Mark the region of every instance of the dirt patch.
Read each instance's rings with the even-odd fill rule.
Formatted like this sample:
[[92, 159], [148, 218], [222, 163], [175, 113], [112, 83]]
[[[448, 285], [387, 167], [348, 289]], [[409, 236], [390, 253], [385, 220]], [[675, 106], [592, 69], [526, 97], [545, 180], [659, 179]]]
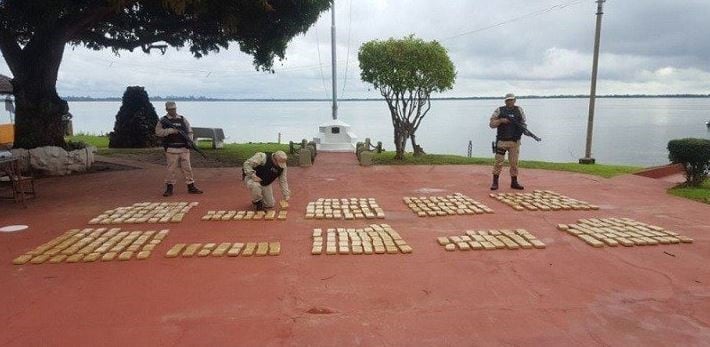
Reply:
[[100, 172], [115, 171], [134, 170], [139, 168], [131, 166], [123, 165], [112, 163], [98, 161], [93, 164], [87, 172], [87, 174]]
[[[109, 157], [164, 166], [166, 162], [164, 150], [157, 147], [157, 149], [141, 149], [121, 151], [114, 150], [110, 151], [100, 151], [99, 154]], [[213, 168], [238, 167], [242, 165], [244, 160], [239, 158], [235, 158], [221, 153], [209, 153], [206, 159], [199, 154], [193, 151], [191, 154], [191, 164], [193, 168]]]

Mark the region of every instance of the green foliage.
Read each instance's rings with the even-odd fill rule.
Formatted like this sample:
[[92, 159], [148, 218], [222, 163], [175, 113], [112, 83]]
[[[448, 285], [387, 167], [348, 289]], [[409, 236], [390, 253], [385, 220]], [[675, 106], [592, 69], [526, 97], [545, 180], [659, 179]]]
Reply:
[[361, 72], [361, 79], [372, 84], [384, 97], [388, 105], [395, 133], [394, 140], [397, 159], [402, 159], [406, 146], [407, 140], [411, 138], [412, 144], [416, 155], [423, 154], [423, 150], [415, 143], [415, 134], [425, 116], [431, 108], [430, 96], [434, 92], [442, 92], [452, 88], [456, 77], [454, 66], [449, 57], [445, 48], [435, 41], [427, 42], [411, 35], [399, 40], [391, 38], [385, 41], [374, 40], [364, 43], [360, 48], [358, 55]]
[[53, 33], [74, 45], [83, 45], [96, 50], [109, 48], [115, 51], [140, 48], [149, 53], [152, 44], [159, 42], [174, 47], [187, 47], [197, 57], [229, 47], [230, 42], [236, 42], [242, 51], [253, 56], [255, 66], [270, 70], [275, 57], [283, 59], [287, 43], [295, 36], [306, 31], [330, 5], [330, 0], [293, 1], [289, 0], [249, 1], [197, 0], [51, 0], [4, 0], [0, 4], [0, 32], [12, 35], [22, 47], [44, 32]]
[[230, 1], [214, 0], [0, 0], [0, 50], [13, 76], [13, 84], [16, 103], [16, 145], [28, 148], [64, 144], [60, 117], [66, 112], [66, 103], [56, 94], [56, 84], [63, 53], [67, 43], [77, 46], [82, 45], [95, 50], [110, 49], [116, 52], [141, 48], [146, 54], [157, 48], [164, 54], [167, 47], [187, 47], [195, 57], [229, 48], [233, 42], [244, 52], [253, 56], [256, 69], [272, 70], [274, 58], [284, 59], [287, 44], [293, 37], [306, 31], [331, 4], [331, 0], [236, 0]]
[[87, 143], [80, 141], [73, 141], [69, 140], [71, 141], [67, 141], [64, 147], [65, 151], [70, 151], [87, 148], [88, 144]]
[[669, 151], [669, 158], [672, 163], [682, 164], [685, 171], [686, 181], [686, 185], [696, 187], [701, 185], [708, 176], [710, 168], [710, 140], [706, 139], [690, 138], [670, 140], [667, 147]]
[[433, 92], [442, 92], [452, 88], [456, 75], [453, 64], [449, 58], [446, 49], [436, 41], [426, 42], [411, 35], [399, 40], [391, 38], [386, 41], [375, 40], [364, 43], [360, 48], [358, 56], [361, 70], [361, 80], [370, 83], [385, 96], [398, 96], [392, 94], [417, 93], [429, 94]]
[[[378, 165], [493, 165], [494, 161], [492, 158], [470, 158], [462, 156], [452, 155], [427, 154], [419, 156], [415, 156], [411, 153], [406, 153], [402, 160], [396, 160], [394, 152], [383, 152], [375, 155], [374, 162]], [[599, 176], [608, 178], [624, 174], [628, 174], [640, 171], [640, 167], [614, 165], [604, 165], [600, 164], [590, 165], [586, 165], [575, 163], [561, 163], [534, 161], [519, 161], [519, 167], [524, 168], [575, 172]]]
[[147, 93], [142, 86], [133, 86], [127, 88], [123, 95], [122, 104], [117, 114], [113, 132], [109, 133], [109, 148], [144, 148], [157, 146], [158, 142], [155, 132], [155, 128], [158, 121], [158, 117], [154, 108], [150, 101]]

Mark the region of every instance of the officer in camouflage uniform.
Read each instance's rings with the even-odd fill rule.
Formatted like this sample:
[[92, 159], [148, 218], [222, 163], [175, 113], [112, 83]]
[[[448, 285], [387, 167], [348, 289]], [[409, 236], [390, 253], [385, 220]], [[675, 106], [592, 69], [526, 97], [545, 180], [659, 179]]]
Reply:
[[[156, 135], [163, 138], [163, 146], [165, 150], [168, 172], [165, 180], [166, 188], [163, 196], [167, 197], [172, 195], [176, 181], [176, 171], [179, 165], [187, 185], [188, 193], [195, 194], [202, 194], [203, 192], [195, 186], [190, 160], [190, 154], [188, 141], [179, 133], [178, 128], [192, 140], [193, 134], [192, 128], [186, 118], [176, 113], [176, 104], [172, 100], [165, 103], [167, 114], [163, 116], [157, 124], [155, 130]], [[162, 122], [172, 124], [174, 128], [163, 126]]]
[[255, 210], [260, 211], [273, 208], [275, 204], [272, 187], [273, 182], [278, 179], [284, 201], [288, 201], [290, 197], [290, 193], [287, 180], [287, 154], [281, 150], [273, 153], [265, 152], [259, 152], [243, 163], [243, 179], [247, 188], [250, 192], [253, 205]]
[[514, 94], [508, 93], [505, 97], [505, 106], [500, 107], [495, 110], [492, 115], [489, 122], [489, 127], [497, 129], [496, 140], [496, 145], [495, 162], [493, 170], [493, 182], [490, 189], [496, 191], [499, 187], [499, 176], [501, 172], [506, 152], [508, 153], [508, 159], [510, 166], [511, 184], [511, 188], [521, 190], [525, 188], [517, 182], [518, 172], [518, 162], [521, 140], [524, 130], [523, 128], [513, 123], [510, 119], [515, 119], [524, 126], [526, 122], [525, 113], [521, 107], [515, 106], [516, 98]]

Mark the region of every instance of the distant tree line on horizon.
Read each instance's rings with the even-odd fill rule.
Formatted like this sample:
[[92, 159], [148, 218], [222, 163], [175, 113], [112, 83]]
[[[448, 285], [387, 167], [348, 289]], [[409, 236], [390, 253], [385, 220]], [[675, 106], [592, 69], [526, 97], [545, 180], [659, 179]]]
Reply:
[[[201, 96], [150, 96], [151, 101], [164, 101], [168, 100], [175, 101], [257, 101], [269, 102], [290, 101], [329, 101], [332, 99], [320, 98], [295, 98], [291, 99], [287, 98], [216, 98]], [[710, 94], [611, 94], [609, 95], [597, 95], [596, 98], [709, 98]], [[554, 99], [577, 98], [588, 98], [589, 95], [575, 94], [577, 95], [534, 95], [518, 96], [518, 99]], [[63, 98], [68, 101], [121, 101], [122, 97], [101, 97], [79, 96], [69, 96]], [[432, 97], [431, 100], [483, 100], [500, 99], [500, 96], [473, 96], [469, 97]], [[338, 101], [380, 101], [384, 98], [343, 98]]]

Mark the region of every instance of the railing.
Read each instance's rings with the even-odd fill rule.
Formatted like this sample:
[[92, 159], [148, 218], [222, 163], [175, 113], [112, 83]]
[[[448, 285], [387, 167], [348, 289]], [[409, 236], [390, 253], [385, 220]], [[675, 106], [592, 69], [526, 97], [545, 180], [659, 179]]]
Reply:
[[379, 140], [376, 146], [371, 144], [371, 140], [367, 137], [364, 142], [358, 142], [356, 145], [356, 155], [359, 161], [361, 161], [361, 153], [364, 152], [370, 152], [374, 151], [380, 154], [383, 150], [384, 151], [381, 140], [380, 142]]

